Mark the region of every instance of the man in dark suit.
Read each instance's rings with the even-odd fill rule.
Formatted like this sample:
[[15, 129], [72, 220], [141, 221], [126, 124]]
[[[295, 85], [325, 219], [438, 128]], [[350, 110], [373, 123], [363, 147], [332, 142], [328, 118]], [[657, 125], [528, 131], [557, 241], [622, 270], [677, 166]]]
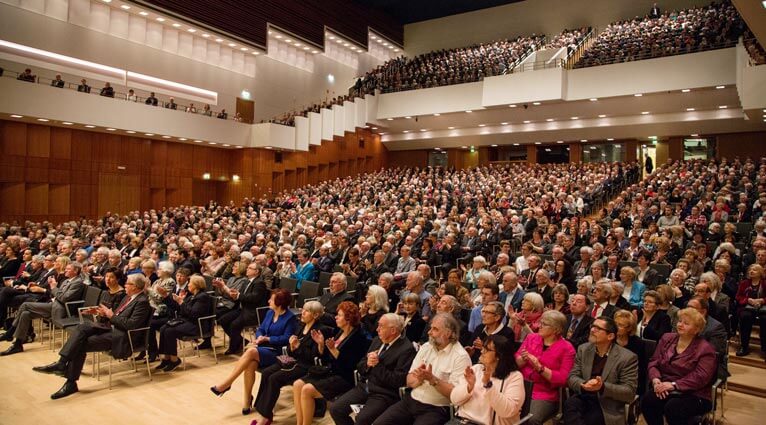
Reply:
[[62, 78], [60, 74], [57, 74], [54, 80], [51, 80], [51, 84], [49, 84], [53, 87], [59, 88], [63, 88], [65, 84], [65, 82]]
[[354, 301], [353, 296], [347, 292], [347, 277], [342, 273], [336, 272], [331, 275], [329, 291], [321, 296], [318, 301], [324, 306], [325, 312], [324, 316], [322, 318], [322, 323], [328, 326], [335, 327], [335, 314], [340, 303], [344, 301]]
[[613, 317], [614, 313], [616, 312], [617, 308], [609, 302], [612, 295], [612, 286], [608, 283], [600, 283], [595, 285], [593, 295], [593, 306], [588, 311], [588, 315], [594, 318], [601, 317], [599, 316]]
[[55, 270], [50, 272], [53, 268], [53, 261], [54, 257], [50, 256], [50, 261], [41, 256], [36, 256], [32, 258], [31, 267], [28, 271], [23, 272], [17, 279], [3, 281], [4, 286], [0, 290], [0, 327], [5, 324], [8, 307], [18, 307], [23, 303], [29, 301], [39, 301], [45, 296], [47, 285], [47, 277], [55, 274]]
[[[402, 334], [404, 327], [404, 321], [402, 317], [394, 313], [389, 313], [382, 316], [379, 320], [377, 330], [379, 335], [372, 342], [367, 356], [360, 361], [357, 368], [362, 378], [357, 385], [334, 401], [331, 406], [330, 413], [336, 425], [371, 425], [375, 419], [390, 406], [399, 401], [398, 389], [406, 385], [406, 377], [416, 353], [412, 343]], [[353, 404], [363, 404], [364, 406], [358, 413], [355, 421], [349, 417]]]
[[85, 79], [82, 79], [80, 85], [78, 85], [77, 90], [78, 92], [89, 93], [91, 92], [91, 88], [87, 83]]
[[158, 104], [158, 100], [156, 97], [154, 92], [151, 92], [149, 97], [146, 98], [145, 103], [147, 105], [153, 106], [157, 106]]
[[527, 260], [529, 268], [522, 271], [520, 275], [520, 280], [519, 282], [523, 289], [527, 290], [536, 286], [535, 279], [536, 274], [541, 268], [541, 260], [539, 256], [533, 254], [528, 257]]
[[635, 354], [615, 343], [617, 328], [612, 318], [600, 317], [593, 322], [590, 331], [589, 342], [580, 346], [577, 350], [575, 364], [568, 377], [567, 384], [572, 394], [564, 404], [563, 415], [565, 424], [624, 424], [624, 405], [633, 401], [636, 394], [638, 371], [638, 360]]
[[584, 294], [573, 294], [570, 304], [570, 314], [567, 315], [567, 332], [565, 336], [567, 340], [571, 343], [575, 350], [581, 345], [587, 342], [590, 334], [590, 328], [595, 318], [587, 314], [590, 301]]
[[511, 270], [503, 274], [502, 279], [502, 291], [499, 295], [499, 301], [505, 306], [505, 311], [509, 311], [511, 306], [515, 312], [516, 311], [520, 310], [522, 301], [525, 294], [525, 292], [518, 284], [518, 276], [514, 270]]
[[119, 306], [114, 310], [102, 305], [93, 308], [93, 312], [109, 321], [103, 324], [99, 322], [86, 322], [77, 326], [59, 353], [60, 357], [58, 361], [48, 365], [32, 368], [37, 372], [63, 374], [67, 379], [65, 383], [58, 391], [51, 395], [51, 399], [59, 399], [70, 395], [78, 391], [77, 383], [88, 352], [97, 352], [110, 350], [112, 356], [118, 359], [124, 359], [132, 355], [128, 331], [147, 326], [152, 310], [144, 290], [149, 283], [148, 279], [141, 274], [134, 274], [129, 276], [125, 288], [126, 294]]
[[80, 263], [75, 262], [67, 265], [65, 271], [66, 278], [59, 287], [55, 279], [49, 279], [50, 294], [53, 298], [53, 302], [26, 302], [22, 304], [12, 326], [13, 330], [14, 343], [5, 351], [0, 354], [4, 356], [23, 352], [23, 344], [27, 341], [27, 337], [32, 329], [32, 319], [37, 318], [63, 318], [67, 316], [66, 303], [82, 299], [85, 286], [80, 276], [82, 268]]
[[385, 273], [390, 273], [391, 271], [386, 265], [384, 261], [385, 257], [385, 253], [380, 250], [375, 252], [372, 263], [367, 268], [367, 276], [369, 277], [365, 283], [369, 286], [377, 284], [380, 276]]
[[247, 282], [243, 283], [243, 289], [241, 293], [237, 290], [221, 284], [220, 289], [226, 292], [229, 298], [238, 302], [241, 313], [233, 316], [231, 321], [222, 321], [222, 326], [230, 338], [230, 344], [225, 353], [226, 355], [238, 353], [242, 350], [243, 339], [241, 335], [243, 329], [248, 326], [253, 326], [258, 323], [257, 308], [267, 306], [270, 293], [266, 286], [263, 275], [260, 268], [257, 263], [253, 262], [247, 266], [246, 272]]

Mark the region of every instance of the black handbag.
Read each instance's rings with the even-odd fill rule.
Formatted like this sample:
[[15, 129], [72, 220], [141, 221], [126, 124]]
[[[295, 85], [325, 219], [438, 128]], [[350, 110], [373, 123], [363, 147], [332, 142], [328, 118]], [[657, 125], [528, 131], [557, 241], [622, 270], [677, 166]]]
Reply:
[[308, 370], [308, 377], [315, 379], [321, 379], [326, 377], [330, 375], [331, 369], [329, 366], [321, 365], [313, 365]]
[[282, 355], [277, 355], [276, 359], [281, 369], [286, 371], [293, 370], [297, 364], [297, 360], [291, 356], [285, 354]]
[[174, 327], [184, 323], [184, 320], [181, 318], [171, 318], [166, 324], [166, 326], [170, 327]]

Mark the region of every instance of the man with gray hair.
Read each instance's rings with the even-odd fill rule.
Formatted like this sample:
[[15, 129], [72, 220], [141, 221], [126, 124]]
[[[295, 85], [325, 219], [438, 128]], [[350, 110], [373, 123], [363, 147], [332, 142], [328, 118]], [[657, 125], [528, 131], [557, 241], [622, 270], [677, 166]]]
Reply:
[[404, 423], [435, 424], [445, 423], [449, 418], [450, 393], [463, 375], [466, 368], [471, 367], [471, 360], [468, 354], [458, 341], [460, 337], [458, 323], [452, 315], [441, 313], [432, 319], [428, 342], [421, 347], [413, 361], [406, 379], [407, 386], [413, 389], [411, 393], [405, 395], [402, 400], [393, 405], [374, 421], [374, 425], [399, 425]]
[[121, 303], [113, 310], [103, 305], [89, 309], [89, 314], [95, 314], [104, 319], [104, 322], [85, 322], [75, 327], [69, 338], [59, 353], [59, 360], [46, 366], [32, 368], [40, 373], [52, 373], [61, 374], [66, 377], [66, 383], [56, 392], [50, 396], [54, 400], [68, 396], [78, 391], [76, 382], [79, 378], [88, 352], [97, 352], [109, 350], [111, 355], [117, 359], [125, 359], [132, 355], [129, 339], [135, 339], [139, 340], [143, 337], [139, 335], [128, 336], [129, 331], [147, 326], [152, 311], [147, 296], [143, 290], [149, 285], [149, 280], [141, 274], [129, 275], [125, 287], [126, 293]]
[[12, 327], [13, 333], [10, 329], [4, 336], [7, 341], [12, 334], [15, 339], [12, 345], [0, 355], [4, 356], [23, 352], [23, 344], [28, 341], [28, 337], [31, 332], [31, 340], [35, 339], [32, 330], [32, 319], [37, 318], [49, 319], [54, 318], [62, 319], [67, 316], [66, 303], [73, 301], [81, 300], [85, 289], [85, 285], [81, 277], [82, 265], [76, 261], [67, 265], [65, 269], [65, 280], [59, 285], [54, 277], [49, 277], [48, 282], [53, 302], [25, 302], [20, 308]]
[[[336, 425], [369, 425], [389, 407], [399, 400], [398, 389], [406, 384], [407, 375], [416, 353], [413, 344], [403, 335], [404, 325], [403, 317], [394, 313], [386, 313], [379, 319], [377, 328], [378, 336], [373, 339], [366, 357], [358, 363], [357, 368], [360, 378], [356, 386], [334, 401], [331, 406], [330, 413]], [[355, 421], [349, 417], [353, 404], [365, 405], [357, 414]]]

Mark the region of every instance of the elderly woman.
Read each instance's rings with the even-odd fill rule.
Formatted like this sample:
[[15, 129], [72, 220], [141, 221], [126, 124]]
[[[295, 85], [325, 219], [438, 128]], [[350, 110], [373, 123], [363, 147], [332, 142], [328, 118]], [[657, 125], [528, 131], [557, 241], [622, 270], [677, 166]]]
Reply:
[[740, 282], [736, 297], [737, 309], [737, 314], [739, 318], [740, 342], [740, 347], [737, 351], [737, 356], [744, 356], [749, 354], [749, 343], [753, 325], [757, 320], [760, 326], [759, 332], [761, 343], [761, 352], [766, 354], [766, 276], [764, 273], [764, 268], [758, 264], [753, 264], [748, 269], [747, 278]]
[[650, 290], [645, 292], [643, 307], [637, 314], [637, 324], [636, 333], [640, 338], [658, 341], [662, 335], [672, 331], [670, 318], [664, 310], [658, 309], [662, 302], [662, 298], [658, 292]]
[[635, 308], [641, 308], [643, 304], [643, 297], [646, 287], [644, 284], [636, 280], [636, 273], [633, 268], [626, 266], [621, 268], [620, 273], [620, 281], [625, 285], [622, 295], [626, 299], [627, 299], [630, 305]]
[[[474, 289], [479, 285], [477, 281], [479, 277], [481, 272], [487, 271], [486, 267], [487, 263], [486, 258], [480, 255], [478, 255], [473, 258], [472, 266], [471, 269], [465, 270], [464, 280], [463, 280], [467, 288]], [[466, 267], [461, 265], [461, 269], [462, 268]]]
[[715, 348], [698, 334], [705, 328], [705, 318], [698, 312], [690, 307], [679, 311], [679, 320], [676, 333], [666, 333], [659, 341], [648, 369], [648, 376], [651, 382], [651, 388], [647, 389], [642, 401], [642, 411], [648, 425], [663, 425], [663, 419], [670, 425], [688, 424], [689, 418], [707, 413], [712, 407], [711, 394], [711, 386], [716, 376], [717, 362]]
[[516, 362], [525, 379], [534, 382], [531, 407], [530, 411], [533, 415], [529, 422], [531, 424], [541, 425], [551, 418], [558, 412], [559, 404], [559, 389], [566, 385], [568, 375], [574, 364], [575, 350], [571, 344], [562, 336], [566, 330], [567, 319], [560, 311], [550, 310], [542, 313], [539, 332], [527, 335], [515, 356]]
[[656, 291], [660, 296], [662, 301], [658, 308], [665, 311], [668, 315], [670, 319], [671, 323], [671, 329], [675, 329], [677, 322], [677, 314], [680, 309], [673, 304], [675, 297], [675, 293], [671, 287], [666, 284], [657, 286]]
[[552, 295], [552, 300], [553, 302], [545, 307], [549, 310], [555, 310], [560, 312], [565, 315], [570, 314], [569, 299], [570, 295], [567, 286], [563, 284], [558, 284], [553, 288]]
[[712, 308], [710, 310], [711, 314], [724, 325], [728, 332], [730, 332], [730, 324], [729, 315], [731, 303], [731, 299], [721, 291], [721, 279], [713, 272], [705, 272], [700, 276], [699, 283], [706, 284], [709, 289], [709, 302], [713, 304]]
[[320, 356], [328, 363], [325, 374], [318, 370], [312, 375], [311, 369], [307, 376], [294, 382], [293, 391], [296, 415], [296, 424], [301, 425], [311, 425], [314, 416], [315, 404], [315, 399], [322, 398], [326, 400], [331, 400], [351, 389], [354, 385], [354, 371], [358, 362], [366, 354], [369, 343], [359, 325], [360, 321], [359, 309], [355, 304], [349, 301], [344, 301], [338, 307], [336, 318], [336, 325], [339, 330], [334, 338], [325, 339], [324, 335], [315, 329], [310, 335], [317, 345]]
[[417, 341], [421, 336], [426, 325], [425, 321], [420, 313], [421, 301], [419, 294], [411, 293], [405, 295], [400, 304], [401, 311], [398, 313], [404, 315], [405, 325], [404, 335], [411, 341]]
[[520, 419], [520, 411], [525, 398], [524, 387], [524, 378], [518, 370], [517, 364], [511, 360], [517, 347], [513, 340], [500, 335], [489, 335], [479, 358], [479, 364], [466, 368], [464, 375], [450, 393], [450, 401], [458, 407], [456, 416], [472, 423], [507, 425], [518, 423]]
[[544, 308], [544, 304], [542, 296], [537, 293], [531, 292], [525, 294], [522, 300], [520, 311], [516, 312], [510, 306], [508, 313], [508, 325], [514, 332], [517, 342], [522, 342], [528, 334], [533, 333], [538, 331], [541, 325], [541, 318]]
[[637, 355], [638, 359], [638, 379], [637, 394], [641, 396], [645, 393], [647, 380], [646, 376], [649, 360], [649, 354], [646, 349], [646, 344], [643, 339], [636, 335], [637, 321], [635, 314], [628, 310], [617, 310], [613, 317], [617, 328], [616, 343]]
[[[200, 275], [195, 274], [191, 278], [187, 288], [191, 295], [185, 298], [175, 294], [172, 295], [174, 302], [179, 306], [178, 317], [182, 320], [172, 325], [169, 321], [160, 330], [160, 338], [158, 352], [163, 359], [156, 369], [170, 372], [176, 369], [182, 362], [177, 355], [177, 340], [184, 336], [191, 336], [196, 335], [200, 332], [198, 319], [212, 314], [214, 310], [214, 299], [205, 292], [206, 286], [205, 279]], [[208, 329], [203, 328], [203, 332], [212, 330], [213, 321], [205, 321], [202, 325]]]
[[578, 281], [577, 286], [577, 294], [581, 294], [587, 296], [585, 297], [591, 298], [591, 295], [593, 283], [593, 278], [590, 276], [586, 276]]
[[[257, 423], [262, 425], [271, 423], [273, 419], [273, 411], [280, 394], [280, 390], [283, 386], [290, 385], [296, 380], [306, 375], [310, 367], [314, 365], [314, 359], [320, 356], [318, 347], [311, 335], [312, 331], [317, 331], [329, 338], [332, 329], [322, 326], [319, 319], [324, 315], [324, 307], [317, 301], [310, 301], [304, 304], [300, 318], [303, 326], [290, 337], [287, 349], [288, 356], [294, 361], [290, 364], [285, 364], [278, 362], [262, 369], [259, 387], [254, 405]], [[244, 414], [250, 413], [250, 409], [243, 409]]]
[[377, 327], [379, 319], [389, 311], [388, 298], [388, 293], [382, 286], [374, 285], [369, 287], [364, 301], [360, 306], [361, 319], [362, 329], [370, 340], [377, 336]]
[[276, 363], [276, 356], [281, 353], [281, 349], [287, 345], [289, 338], [295, 334], [297, 317], [288, 309], [292, 301], [292, 296], [288, 290], [282, 288], [275, 290], [269, 299], [269, 309], [256, 332], [252, 347], [248, 348], [236, 364], [234, 369], [224, 381], [210, 388], [213, 393], [220, 396], [230, 389], [232, 384], [244, 372], [244, 387], [245, 401], [242, 414], [248, 414], [253, 401], [252, 390], [255, 380], [255, 372], [261, 367], [268, 367]]
[[669, 281], [669, 286], [673, 289], [675, 296], [673, 303], [676, 307], [680, 308], [684, 307], [693, 294], [693, 288], [689, 288], [686, 284], [686, 279], [687, 275], [685, 271], [679, 268], [677, 268], [670, 272]]

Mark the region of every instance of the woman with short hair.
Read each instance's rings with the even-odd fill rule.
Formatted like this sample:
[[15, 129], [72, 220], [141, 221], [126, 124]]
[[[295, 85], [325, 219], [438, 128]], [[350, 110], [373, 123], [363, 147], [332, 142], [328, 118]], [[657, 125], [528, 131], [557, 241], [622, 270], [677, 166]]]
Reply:
[[544, 303], [541, 295], [533, 292], [528, 292], [523, 297], [520, 311], [516, 312], [509, 310], [508, 320], [508, 324], [514, 332], [517, 342], [522, 342], [527, 335], [539, 331], [541, 324], [541, 319], [544, 309]]
[[376, 285], [371, 285], [368, 289], [364, 302], [360, 306], [362, 328], [369, 339], [372, 339], [377, 336], [377, 327], [380, 317], [388, 312], [389, 308], [388, 301], [388, 293], [383, 287]]

